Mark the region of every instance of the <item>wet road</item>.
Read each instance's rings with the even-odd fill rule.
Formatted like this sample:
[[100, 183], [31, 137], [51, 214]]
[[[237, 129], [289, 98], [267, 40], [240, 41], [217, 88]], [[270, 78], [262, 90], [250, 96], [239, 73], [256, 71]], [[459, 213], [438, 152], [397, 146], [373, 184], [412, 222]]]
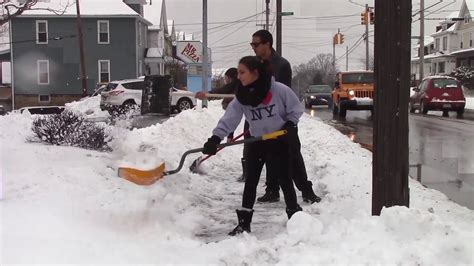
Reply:
[[[409, 114], [409, 155], [410, 175], [416, 179], [420, 179], [423, 185], [441, 191], [455, 202], [474, 210], [474, 112], [466, 112], [463, 119], [457, 119], [454, 113], [450, 113], [450, 117], [443, 117], [441, 112], [431, 112], [427, 115]], [[372, 147], [372, 119], [369, 111], [348, 111], [346, 119], [339, 119], [332, 116], [332, 111], [325, 107], [318, 107], [311, 109], [307, 109], [307, 113], [322, 120], [331, 125], [356, 142], [368, 147]], [[421, 167], [421, 172], [415, 167], [418, 163]]]

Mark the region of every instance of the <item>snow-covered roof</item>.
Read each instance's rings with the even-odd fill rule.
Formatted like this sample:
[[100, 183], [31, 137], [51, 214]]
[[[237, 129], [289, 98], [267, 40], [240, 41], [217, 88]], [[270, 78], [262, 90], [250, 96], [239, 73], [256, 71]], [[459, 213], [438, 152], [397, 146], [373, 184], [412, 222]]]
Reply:
[[164, 49], [162, 48], [154, 47], [156, 48], [148, 48], [146, 56], [148, 58], [154, 58], [163, 57], [164, 53]]
[[468, 49], [464, 49], [455, 51], [450, 53], [452, 55], [459, 54], [467, 52], [473, 52], [474, 50], [474, 48], [470, 48]]
[[[135, 17], [139, 17], [146, 21], [149, 25], [153, 24], [143, 18], [136, 12], [121, 0], [80, 0], [80, 10], [81, 16], [87, 17], [92, 16], [121, 17], [126, 16]], [[26, 10], [20, 17], [57, 16], [59, 15], [64, 16], [77, 16], [75, 1], [71, 0], [52, 0], [48, 2], [38, 2], [34, 7], [34, 9]]]
[[153, 26], [149, 26], [148, 29], [149, 30], [161, 30], [160, 26], [158, 25], [151, 25]]

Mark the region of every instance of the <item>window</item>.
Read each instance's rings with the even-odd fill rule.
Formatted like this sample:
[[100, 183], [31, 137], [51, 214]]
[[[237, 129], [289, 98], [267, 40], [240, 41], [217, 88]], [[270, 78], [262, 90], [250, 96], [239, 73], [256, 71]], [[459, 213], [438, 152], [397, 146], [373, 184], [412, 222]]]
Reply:
[[142, 76], [143, 74], [143, 64], [142, 60], [139, 60], [138, 63], [138, 76]]
[[38, 102], [41, 103], [49, 103], [51, 99], [50, 100], [50, 95], [38, 95]]
[[48, 85], [49, 83], [49, 61], [47, 60], [38, 60], [37, 63], [37, 81], [39, 85]]
[[100, 19], [97, 23], [98, 29], [98, 43], [101, 44], [109, 44], [109, 21], [101, 20]]
[[98, 61], [99, 77], [99, 81], [100, 83], [105, 82], [109, 82], [110, 80], [110, 60], [100, 60]]
[[435, 47], [436, 51], [439, 51], [440, 49], [440, 39], [438, 38], [436, 39], [436, 43]]
[[121, 85], [127, 89], [134, 90], [143, 90], [144, 88], [144, 81], [137, 81], [139, 82], [134, 82], [124, 83]]
[[461, 33], [460, 38], [460, 49], [464, 48], [463, 47], [463, 36]]
[[142, 42], [142, 24], [139, 22], [137, 22], [137, 30], [138, 36], [137, 38], [138, 46], [141, 46]]
[[447, 49], [447, 36], [443, 37], [443, 51], [446, 51]]
[[438, 73], [445, 73], [445, 62], [439, 62], [438, 65]]
[[48, 25], [47, 21], [41, 20], [37, 20], [36, 23], [36, 43], [39, 44], [47, 44], [48, 42]]

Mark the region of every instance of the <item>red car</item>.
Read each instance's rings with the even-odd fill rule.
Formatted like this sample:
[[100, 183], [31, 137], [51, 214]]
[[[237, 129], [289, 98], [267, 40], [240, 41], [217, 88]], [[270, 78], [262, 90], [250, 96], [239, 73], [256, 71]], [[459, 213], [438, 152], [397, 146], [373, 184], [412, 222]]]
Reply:
[[446, 76], [432, 76], [430, 77], [426, 77], [418, 87], [413, 89], [414, 93], [410, 98], [410, 112], [414, 113], [416, 109], [419, 109], [421, 114], [426, 114], [431, 110], [436, 110], [445, 112], [447, 115], [447, 111], [456, 111], [459, 117], [463, 115], [466, 101], [460, 82], [454, 78]]

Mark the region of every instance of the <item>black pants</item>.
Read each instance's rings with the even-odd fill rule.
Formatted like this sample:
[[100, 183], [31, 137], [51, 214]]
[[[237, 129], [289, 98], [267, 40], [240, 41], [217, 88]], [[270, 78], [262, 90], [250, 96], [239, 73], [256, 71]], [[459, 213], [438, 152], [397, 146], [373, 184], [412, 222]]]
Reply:
[[298, 208], [297, 199], [292, 180], [287, 174], [289, 165], [288, 156], [289, 149], [287, 141], [277, 140], [269, 140], [257, 142], [247, 144], [248, 153], [246, 158], [248, 171], [244, 189], [242, 207], [250, 209], [253, 209], [256, 198], [256, 192], [263, 165], [267, 162], [267, 169], [269, 176], [278, 180], [278, 183], [281, 187], [284, 194], [285, 202], [288, 209], [294, 210]]
[[[308, 180], [308, 178], [303, 157], [301, 153], [301, 143], [297, 134], [295, 134], [294, 138], [288, 138], [289, 166], [289, 171], [288, 175], [292, 178], [296, 186], [301, 192], [306, 193], [312, 191], [312, 182]], [[266, 191], [279, 191], [279, 183], [277, 179], [267, 173], [266, 186]], [[269, 167], [267, 163], [267, 171], [271, 164]]]

